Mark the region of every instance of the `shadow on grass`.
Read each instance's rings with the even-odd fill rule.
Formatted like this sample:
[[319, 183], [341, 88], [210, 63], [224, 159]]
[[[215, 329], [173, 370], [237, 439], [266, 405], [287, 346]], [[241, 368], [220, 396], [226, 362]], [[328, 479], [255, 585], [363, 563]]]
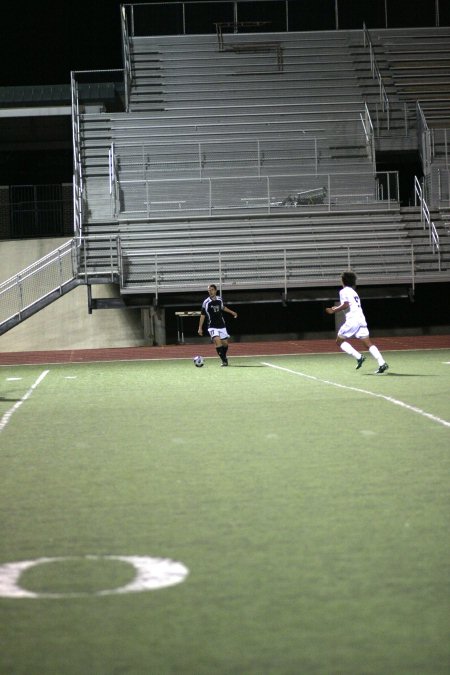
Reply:
[[263, 368], [266, 367], [262, 364], [229, 364], [229, 367], [238, 368]]
[[434, 375], [421, 374], [407, 373], [396, 373], [391, 371], [388, 373], [381, 374], [373, 373], [365, 373], [364, 376], [373, 376], [385, 378], [388, 377], [434, 377]]

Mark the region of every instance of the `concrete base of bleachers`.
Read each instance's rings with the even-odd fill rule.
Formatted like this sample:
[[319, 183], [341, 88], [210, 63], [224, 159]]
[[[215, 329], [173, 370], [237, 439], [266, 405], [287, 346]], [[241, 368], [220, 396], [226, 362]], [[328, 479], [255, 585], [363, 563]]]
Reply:
[[[35, 314], [0, 337], [0, 352], [9, 352], [57, 350], [145, 346], [147, 343], [144, 336], [140, 309], [114, 309], [98, 310], [89, 315], [86, 287], [80, 286]], [[0, 258], [2, 262], [0, 282], [4, 281], [63, 244], [67, 240], [58, 238], [0, 241]], [[101, 296], [112, 297], [118, 295], [117, 286], [106, 284], [101, 286]]]

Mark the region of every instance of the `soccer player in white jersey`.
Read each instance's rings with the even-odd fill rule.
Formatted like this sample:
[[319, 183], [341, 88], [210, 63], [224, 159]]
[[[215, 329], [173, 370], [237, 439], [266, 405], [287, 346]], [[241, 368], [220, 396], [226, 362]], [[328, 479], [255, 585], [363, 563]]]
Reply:
[[224, 305], [221, 297], [217, 293], [217, 286], [211, 283], [208, 288], [209, 297], [204, 300], [202, 306], [198, 329], [198, 334], [203, 336], [203, 325], [206, 318], [208, 332], [212, 341], [221, 360], [221, 366], [228, 366], [228, 360], [227, 356], [229, 335], [227, 331], [225, 321], [223, 315], [224, 312], [231, 314], [233, 318], [237, 318], [238, 314]]
[[341, 350], [353, 357], [357, 360], [356, 370], [360, 368], [365, 360], [365, 356], [356, 350], [347, 340], [350, 338], [358, 338], [368, 350], [378, 364], [377, 374], [383, 373], [388, 369], [388, 365], [385, 361], [379, 350], [371, 341], [369, 337], [369, 332], [364, 314], [361, 307], [360, 299], [355, 289], [356, 283], [356, 274], [351, 271], [345, 271], [341, 276], [343, 287], [339, 293], [339, 305], [325, 308], [328, 314], [334, 314], [341, 311], [345, 311], [345, 321], [339, 329], [337, 336], [336, 341]]

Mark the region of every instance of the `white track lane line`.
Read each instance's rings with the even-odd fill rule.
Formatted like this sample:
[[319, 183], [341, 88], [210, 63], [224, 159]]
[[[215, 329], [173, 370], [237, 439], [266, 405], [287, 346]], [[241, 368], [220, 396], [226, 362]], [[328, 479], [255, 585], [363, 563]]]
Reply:
[[421, 409], [394, 398], [359, 388], [345, 385], [338, 383], [326, 380], [310, 375], [266, 362], [262, 362], [263, 365], [295, 375], [340, 388], [365, 394], [378, 398], [380, 398], [418, 414], [442, 425], [450, 428], [450, 422], [428, 413]]
[[31, 395], [36, 387], [39, 385], [49, 372], [49, 370], [44, 370], [20, 400], [15, 403], [3, 416], [0, 421], [0, 432], [3, 431], [6, 426], [10, 420], [12, 416], [18, 409]]

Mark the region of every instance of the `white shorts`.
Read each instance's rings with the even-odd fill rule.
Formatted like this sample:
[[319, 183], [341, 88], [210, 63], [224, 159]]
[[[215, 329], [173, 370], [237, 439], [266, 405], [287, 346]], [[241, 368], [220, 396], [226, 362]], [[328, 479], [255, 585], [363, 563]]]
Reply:
[[338, 337], [343, 338], [365, 338], [369, 337], [369, 332], [368, 328], [366, 324], [362, 324], [351, 322], [346, 321], [340, 326], [338, 333]]
[[211, 338], [211, 340], [216, 337], [218, 337], [222, 340], [227, 339], [230, 337], [225, 328], [210, 328], [209, 327], [208, 332]]

